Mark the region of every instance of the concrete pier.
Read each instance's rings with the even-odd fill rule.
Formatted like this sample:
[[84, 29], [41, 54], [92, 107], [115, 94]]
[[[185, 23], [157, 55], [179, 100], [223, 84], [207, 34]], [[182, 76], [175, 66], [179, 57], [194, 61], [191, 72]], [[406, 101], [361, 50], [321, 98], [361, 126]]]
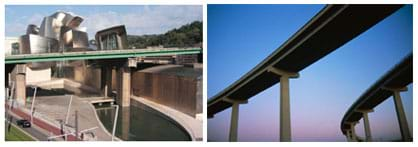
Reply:
[[18, 104], [23, 105], [25, 105], [26, 101], [26, 65], [22, 64], [19, 64], [15, 66], [16, 75], [15, 76], [16, 85], [15, 89], [15, 93], [16, 99]]
[[233, 103], [231, 117], [230, 129], [229, 136], [229, 141], [232, 142], [236, 142], [237, 140], [238, 130], [238, 126], [239, 110], [239, 104], [237, 103]]
[[225, 98], [224, 101], [225, 101], [232, 104], [231, 120], [229, 134], [229, 141], [232, 142], [237, 142], [238, 140], [238, 129], [239, 111], [239, 105], [241, 104], [245, 104], [248, 102], [246, 101], [239, 101], [228, 98]]
[[118, 69], [117, 82], [117, 102], [120, 106], [125, 107], [129, 106], [130, 105], [131, 87], [131, 77], [130, 68], [128, 67], [121, 67]]
[[285, 142], [290, 142], [291, 140], [291, 127], [290, 108], [290, 104], [289, 83], [289, 79], [292, 78], [298, 78], [299, 74], [272, 67], [268, 69], [268, 71], [273, 73], [280, 77], [280, 141]]
[[290, 109], [289, 90], [289, 78], [285, 76], [281, 76], [280, 81], [280, 141], [290, 142], [291, 140], [291, 130], [290, 113]]
[[366, 111], [362, 111], [363, 116], [364, 126], [365, 131], [366, 141], [370, 142], [372, 141], [372, 137], [371, 133], [369, 120], [368, 113], [373, 112], [373, 110], [364, 110]]
[[78, 82], [82, 82], [85, 81], [84, 70], [85, 72], [84, 66], [75, 66], [74, 69], [74, 80]]
[[351, 134], [350, 130], [346, 130], [346, 138], [348, 142], [352, 142], [351, 135]]
[[350, 129], [351, 135], [351, 140], [354, 141], [358, 141], [358, 140], [355, 130], [355, 125], [359, 122], [352, 122], [350, 123], [350, 127], [351, 131]]
[[109, 97], [112, 93], [112, 66], [103, 66], [101, 69], [102, 83], [101, 81], [102, 86], [101, 86], [102, 88], [103, 93], [104, 91], [104, 97]]
[[407, 90], [406, 86], [405, 88], [397, 89], [390, 89], [393, 93], [393, 95], [396, 111], [397, 116], [400, 129], [403, 141], [412, 141], [412, 137], [411, 137], [408, 125], [401, 98], [400, 93], [401, 91], [405, 91]]

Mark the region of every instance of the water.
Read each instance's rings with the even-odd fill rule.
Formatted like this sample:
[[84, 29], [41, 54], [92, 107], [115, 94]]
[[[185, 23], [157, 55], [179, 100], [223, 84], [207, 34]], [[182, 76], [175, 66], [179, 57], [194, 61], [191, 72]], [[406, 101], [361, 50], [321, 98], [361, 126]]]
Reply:
[[[171, 119], [159, 112], [147, 106], [136, 101], [132, 100], [130, 108], [124, 108], [120, 107], [117, 125], [115, 134], [119, 138], [123, 140], [136, 141], [187, 141], [192, 140], [188, 134], [181, 126]], [[112, 133], [115, 111], [114, 107], [104, 106], [96, 106], [96, 111], [102, 123], [108, 132]]]

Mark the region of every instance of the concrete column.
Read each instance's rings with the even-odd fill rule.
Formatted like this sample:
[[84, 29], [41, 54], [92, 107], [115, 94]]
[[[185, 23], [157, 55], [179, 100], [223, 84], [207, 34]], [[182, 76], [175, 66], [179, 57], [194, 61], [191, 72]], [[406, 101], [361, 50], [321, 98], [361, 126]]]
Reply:
[[16, 77], [16, 86], [15, 91], [16, 89], [15, 93], [16, 92], [15, 94], [17, 102], [19, 105], [23, 105], [23, 107], [26, 103], [26, 75], [21, 73], [17, 73], [19, 74], [16, 74], [15, 79]]
[[403, 106], [400, 95], [400, 91], [403, 91], [407, 89], [392, 89], [395, 106], [398, 119], [398, 123], [399, 123], [401, 134], [404, 142], [405, 141], [412, 141], [412, 138], [410, 134], [408, 125], [406, 117]]
[[105, 65], [101, 68], [102, 72], [101, 70], [101, 77], [102, 75], [101, 80], [102, 80], [101, 83], [102, 87], [101, 85], [102, 90], [104, 93], [104, 97], [109, 97], [112, 93], [112, 66], [105, 66]]
[[239, 108], [239, 104], [237, 103], [233, 103], [232, 107], [231, 120], [229, 136], [229, 141], [231, 142], [235, 142], [237, 141], [238, 129], [238, 124]]
[[346, 138], [348, 142], [349, 142], [353, 141], [351, 139], [351, 134], [350, 130], [346, 130]]
[[108, 96], [112, 95], [112, 66], [109, 66], [105, 67], [105, 87], [107, 92], [106, 95]]
[[364, 130], [365, 128], [366, 141], [370, 142], [371, 140], [372, 142], [372, 138], [371, 134], [369, 121], [368, 116], [368, 112], [363, 112]]
[[356, 112], [362, 113], [363, 119], [364, 128], [365, 132], [365, 141], [369, 141], [368, 142], [372, 141], [371, 131], [370, 130], [370, 126], [369, 122], [368, 113], [373, 112], [375, 111], [373, 110], [356, 110]]
[[275, 68], [276, 67], [269, 67], [267, 71], [275, 74], [279, 76], [280, 76], [280, 141], [285, 142], [290, 142], [291, 140], [291, 125], [290, 110], [290, 106], [289, 85], [289, 78], [298, 78], [300, 74], [296, 73], [290, 72]]
[[291, 133], [290, 114], [290, 109], [289, 90], [289, 77], [285, 76], [281, 76], [280, 79], [280, 141], [290, 142], [291, 140]]
[[74, 80], [76, 81], [84, 84], [85, 79], [83, 78], [85, 78], [84, 73], [84, 66], [75, 66], [74, 69]]
[[130, 68], [128, 67], [120, 67], [118, 73], [118, 81], [117, 92], [118, 98], [117, 96], [118, 102], [118, 104], [123, 107], [129, 106], [130, 104], [131, 86]]
[[22, 106], [24, 106], [26, 103], [26, 65], [24, 64], [17, 64], [15, 67], [14, 71], [15, 73], [15, 98], [18, 104]]
[[230, 98], [225, 98], [222, 100], [232, 104], [231, 121], [229, 133], [229, 141], [231, 142], [235, 142], [237, 141], [238, 131], [238, 127], [239, 109], [239, 105], [241, 104], [245, 104], [248, 102], [245, 100], [234, 100]]
[[111, 74], [109, 78], [110, 80], [109, 86], [110, 84], [111, 86], [109, 87], [112, 87], [108, 90], [112, 90], [109, 92], [116, 91], [117, 91], [118, 84], [118, 80], [120, 79], [117, 78], [118, 74], [118, 69], [114, 68], [111, 68], [110, 70], [110, 74]]
[[350, 127], [351, 131], [350, 129], [351, 135], [351, 140], [354, 141], [358, 141], [355, 131], [355, 124], [357, 123], [350, 123]]

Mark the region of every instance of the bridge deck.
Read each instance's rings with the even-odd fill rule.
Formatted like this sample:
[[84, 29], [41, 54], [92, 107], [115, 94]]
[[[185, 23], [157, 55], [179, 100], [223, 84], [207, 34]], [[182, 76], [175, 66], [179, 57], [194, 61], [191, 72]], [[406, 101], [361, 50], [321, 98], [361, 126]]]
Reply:
[[358, 110], [368, 110], [372, 109], [384, 101], [391, 96], [392, 96], [392, 92], [383, 89], [381, 89], [385, 87], [400, 88], [405, 87], [411, 83], [412, 83], [413, 71], [412, 54], [410, 54], [393, 68], [383, 76], [358, 98], [348, 110], [345, 114], [342, 120], [341, 125], [341, 130], [344, 134], [347, 133], [343, 130], [351, 128], [348, 122], [355, 122], [359, 121], [362, 117], [362, 113], [355, 111]]
[[24, 63], [33, 62], [43, 62], [54, 61], [73, 60], [77, 60], [100, 59], [104, 59], [127, 58], [135, 57], [156, 56], [178, 55], [183, 54], [197, 54], [202, 52], [202, 48], [158, 48], [156, 49], [133, 49], [113, 50], [91, 51], [74, 52], [54, 53], [32, 54], [10, 55], [5, 55], [5, 63], [8, 64]]
[[274, 52], [241, 78], [219, 93], [211, 98], [208, 102], [208, 116], [210, 117], [217, 113], [233, 106], [229, 103], [222, 100], [226, 97], [237, 100], [246, 100], [266, 89], [279, 82], [280, 78], [266, 70], [270, 67], [274, 67], [291, 72], [298, 72], [310, 65], [356, 37], [399, 9], [402, 5], [328, 5], [323, 9], [287, 41]]

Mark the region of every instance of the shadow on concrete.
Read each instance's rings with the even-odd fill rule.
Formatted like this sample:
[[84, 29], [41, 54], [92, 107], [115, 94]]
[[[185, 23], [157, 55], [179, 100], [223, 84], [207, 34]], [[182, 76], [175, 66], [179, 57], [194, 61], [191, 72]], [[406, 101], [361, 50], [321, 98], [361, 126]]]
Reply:
[[[38, 87], [37, 90], [36, 96], [48, 96], [65, 95], [73, 95], [76, 93], [67, 90], [65, 89], [45, 89]], [[34, 93], [35, 89], [35, 88], [30, 87], [26, 87], [26, 93], [27, 97], [32, 97]]]

